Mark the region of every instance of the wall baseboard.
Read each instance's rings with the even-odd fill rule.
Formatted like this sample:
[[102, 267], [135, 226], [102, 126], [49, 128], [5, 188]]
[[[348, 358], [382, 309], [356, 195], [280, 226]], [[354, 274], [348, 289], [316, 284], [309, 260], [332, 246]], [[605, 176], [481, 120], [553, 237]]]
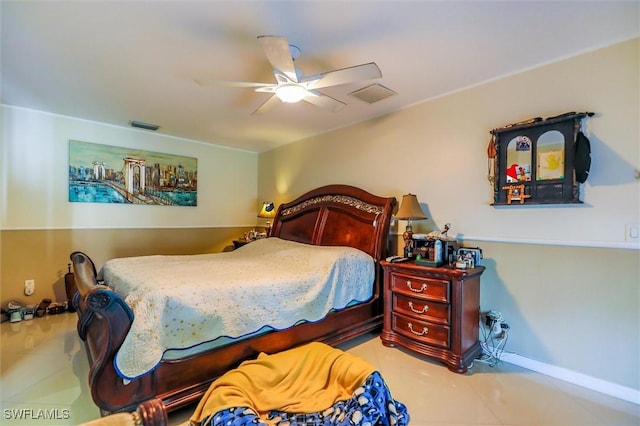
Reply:
[[638, 390], [613, 383], [570, 370], [530, 359], [513, 353], [505, 353], [501, 357], [501, 361], [506, 362], [555, 378], [629, 402], [640, 405], [640, 390]]

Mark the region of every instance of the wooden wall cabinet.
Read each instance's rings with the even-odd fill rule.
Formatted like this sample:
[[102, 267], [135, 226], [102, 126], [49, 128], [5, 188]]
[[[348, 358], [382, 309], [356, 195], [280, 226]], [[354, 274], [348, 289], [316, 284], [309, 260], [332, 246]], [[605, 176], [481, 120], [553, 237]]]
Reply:
[[493, 205], [552, 204], [580, 203], [579, 194], [579, 184], [575, 177], [576, 157], [576, 143], [582, 120], [594, 114], [589, 112], [579, 113], [572, 112], [546, 119], [538, 118], [492, 130], [494, 146], [488, 150], [495, 154], [493, 167], [490, 166], [490, 180], [494, 184]]

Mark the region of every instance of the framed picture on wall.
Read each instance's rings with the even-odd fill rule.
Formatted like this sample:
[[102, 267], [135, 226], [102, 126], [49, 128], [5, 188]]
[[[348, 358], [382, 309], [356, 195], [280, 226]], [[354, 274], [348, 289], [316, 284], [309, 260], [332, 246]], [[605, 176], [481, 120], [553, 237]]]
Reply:
[[69, 202], [76, 202], [135, 204], [173, 206], [197, 206], [197, 158], [176, 155], [70, 140], [69, 145]]

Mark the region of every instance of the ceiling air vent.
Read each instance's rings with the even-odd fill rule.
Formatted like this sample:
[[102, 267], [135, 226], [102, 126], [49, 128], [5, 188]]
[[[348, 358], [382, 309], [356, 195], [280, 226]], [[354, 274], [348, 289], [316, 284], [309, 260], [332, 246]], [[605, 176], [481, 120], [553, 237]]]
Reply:
[[153, 124], [152, 124], [134, 120], [129, 122], [132, 127], [155, 131], [159, 129], [160, 126]]
[[397, 94], [397, 93], [379, 84], [373, 84], [367, 87], [354, 91], [350, 95], [370, 104], [372, 104], [386, 98]]

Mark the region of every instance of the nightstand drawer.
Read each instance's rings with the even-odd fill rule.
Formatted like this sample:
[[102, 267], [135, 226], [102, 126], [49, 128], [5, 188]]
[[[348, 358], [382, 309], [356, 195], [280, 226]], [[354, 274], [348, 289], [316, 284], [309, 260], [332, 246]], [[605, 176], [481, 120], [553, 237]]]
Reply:
[[403, 335], [413, 340], [432, 346], [436, 346], [449, 349], [449, 327], [426, 322], [394, 313], [392, 315], [392, 329], [399, 334]]
[[450, 305], [406, 296], [399, 293], [393, 293], [393, 311], [420, 319], [426, 321], [435, 322], [440, 324], [449, 325], [450, 323]]
[[416, 297], [444, 303], [449, 303], [450, 299], [449, 291], [450, 285], [449, 281], [427, 278], [413, 275], [413, 276], [396, 273], [391, 274], [391, 291], [401, 293], [412, 297]]

